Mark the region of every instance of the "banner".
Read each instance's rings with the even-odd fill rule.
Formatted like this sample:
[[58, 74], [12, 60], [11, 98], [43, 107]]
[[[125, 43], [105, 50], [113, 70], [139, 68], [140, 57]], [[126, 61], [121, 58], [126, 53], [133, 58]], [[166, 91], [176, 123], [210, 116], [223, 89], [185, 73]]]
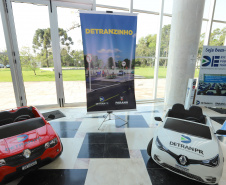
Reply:
[[87, 100], [87, 112], [115, 110], [136, 109], [136, 105], [134, 87], [134, 70], [135, 58], [136, 38], [137, 18], [136, 14], [116, 13], [92, 12], [84, 11], [80, 11], [81, 26], [82, 32], [83, 46], [85, 67]]
[[200, 67], [199, 77], [195, 103], [196, 105], [212, 107], [226, 107], [226, 46], [204, 46], [203, 49], [202, 58], [201, 62]]

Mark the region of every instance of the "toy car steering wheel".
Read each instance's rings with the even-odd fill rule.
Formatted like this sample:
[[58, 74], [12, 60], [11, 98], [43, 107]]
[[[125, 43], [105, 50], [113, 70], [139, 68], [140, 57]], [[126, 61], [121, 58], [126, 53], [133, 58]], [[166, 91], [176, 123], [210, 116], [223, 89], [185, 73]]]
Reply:
[[184, 119], [187, 120], [196, 122], [200, 123], [200, 120], [198, 118], [192, 117], [188, 117]]

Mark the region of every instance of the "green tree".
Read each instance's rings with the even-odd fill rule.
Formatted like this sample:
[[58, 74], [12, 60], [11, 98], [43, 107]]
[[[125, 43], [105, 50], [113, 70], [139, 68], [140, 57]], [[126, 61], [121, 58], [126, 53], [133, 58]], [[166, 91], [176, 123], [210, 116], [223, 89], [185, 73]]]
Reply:
[[32, 70], [36, 76], [36, 70], [38, 67], [38, 65], [35, 57], [31, 54], [30, 49], [29, 47], [22, 47], [21, 51], [20, 52], [20, 58], [22, 67], [26, 67]]
[[62, 49], [61, 50], [61, 60], [62, 66], [74, 66], [73, 58], [69, 55], [67, 50], [64, 48]]
[[[48, 29], [37, 29], [35, 32], [33, 39], [33, 46], [32, 46], [35, 53], [37, 53], [37, 57], [41, 60], [43, 66], [51, 67], [50, 66], [50, 61], [52, 57], [51, 40], [50, 28], [46, 28]], [[59, 31], [60, 41], [61, 45], [62, 45], [66, 46], [68, 53], [70, 49], [70, 45], [73, 45], [73, 41], [72, 41], [71, 37], [68, 37], [67, 33], [64, 29], [60, 28], [57, 30]]]
[[8, 53], [7, 55], [7, 50], [4, 50], [0, 51], [0, 64], [3, 64], [5, 67], [8, 63], [9, 65]]
[[73, 65], [79, 67], [84, 67], [84, 58], [83, 51], [81, 50], [71, 50], [73, 51], [69, 54], [72, 56], [73, 60]]

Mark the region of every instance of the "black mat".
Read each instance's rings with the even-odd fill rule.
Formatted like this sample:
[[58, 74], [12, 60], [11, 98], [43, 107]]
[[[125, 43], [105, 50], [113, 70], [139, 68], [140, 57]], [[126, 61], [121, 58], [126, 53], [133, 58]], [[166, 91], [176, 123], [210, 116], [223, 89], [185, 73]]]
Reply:
[[51, 121], [50, 123], [51, 125], [57, 133], [58, 134], [60, 138], [74, 138], [75, 135], [78, 129], [81, 124], [81, 121]]
[[24, 177], [20, 182], [18, 185], [84, 185], [87, 173], [87, 170], [85, 169], [50, 169], [48, 170], [40, 170], [32, 172], [25, 176]]
[[57, 110], [54, 111], [53, 111], [42, 113], [42, 114], [45, 118], [48, 122], [49, 121], [60, 118], [65, 117], [66, 117], [61, 111]]
[[87, 133], [85, 137], [79, 153], [77, 158], [130, 158], [127, 142], [126, 138], [125, 133]]
[[222, 125], [223, 125], [226, 120], [226, 117], [211, 117], [209, 118], [217, 122]]
[[218, 113], [222, 114], [226, 114], [226, 109], [220, 108], [215, 108], [207, 107], [210, 109]]
[[[120, 115], [116, 115], [118, 116], [124, 120], [128, 121], [128, 124], [127, 124], [121, 127], [124, 128], [122, 127], [129, 128], [149, 128], [149, 127], [147, 123], [143, 117], [142, 115], [130, 115], [126, 116]], [[120, 119], [115, 119], [115, 121], [116, 127], [120, 127], [122, 125], [126, 123]]]

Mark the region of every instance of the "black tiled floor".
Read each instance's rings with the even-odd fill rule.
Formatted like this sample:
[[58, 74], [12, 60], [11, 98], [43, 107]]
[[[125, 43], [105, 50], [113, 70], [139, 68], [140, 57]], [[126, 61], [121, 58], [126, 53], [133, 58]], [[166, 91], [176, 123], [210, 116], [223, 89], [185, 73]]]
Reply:
[[[123, 119], [123, 120], [127, 120], [128, 122], [129, 123], [124, 126], [121, 127], [134, 128], [149, 128], [149, 127], [142, 115], [129, 115], [128, 114], [127, 119], [126, 118], [126, 116], [120, 115], [118, 116]], [[124, 124], [125, 124], [125, 122], [119, 119], [116, 119], [115, 121], [116, 127], [118, 127]]]
[[26, 176], [22, 179], [18, 185], [62, 185], [84, 185], [87, 173], [87, 170], [85, 169], [53, 169], [51, 170], [41, 170], [35, 171]]
[[105, 144], [104, 151], [104, 158], [130, 158], [127, 144]]
[[125, 133], [87, 133], [77, 158], [129, 158], [129, 152], [126, 138]]
[[84, 139], [83, 144], [104, 144], [105, 142], [105, 138], [106, 134], [104, 133], [90, 133], [86, 134], [86, 135]]
[[78, 158], [103, 158], [104, 156], [104, 148], [105, 144], [83, 144], [81, 147], [80, 151], [78, 155]]
[[108, 133], [107, 132], [106, 137], [105, 143], [112, 144], [122, 143], [127, 144], [127, 142], [125, 133]]
[[223, 125], [226, 120], [226, 117], [211, 117], [209, 118], [217, 122], [222, 125]]
[[82, 122], [74, 121], [51, 121], [50, 123], [51, 125], [57, 133], [60, 136], [58, 137], [65, 138], [73, 138], [75, 135], [81, 123]]
[[152, 185], [204, 185], [206, 184], [202, 183], [189, 179], [177, 174], [170, 171], [160, 166], [153, 161], [152, 158], [149, 157], [146, 150], [141, 150], [142, 155], [147, 169], [149, 175], [152, 182]]

